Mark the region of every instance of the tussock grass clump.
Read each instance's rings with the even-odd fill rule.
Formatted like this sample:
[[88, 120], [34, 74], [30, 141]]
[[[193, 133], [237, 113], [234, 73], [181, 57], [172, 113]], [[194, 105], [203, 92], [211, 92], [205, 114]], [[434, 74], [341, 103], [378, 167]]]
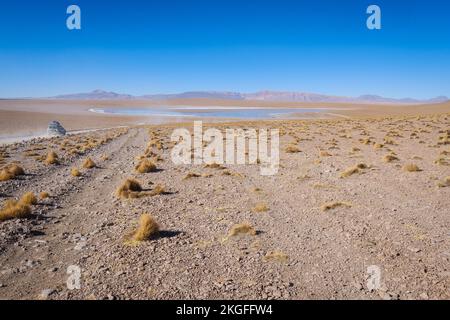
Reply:
[[59, 160], [58, 156], [54, 151], [50, 151], [47, 155], [47, 156], [44, 162], [48, 165], [54, 165], [59, 164]]
[[300, 148], [296, 147], [298, 146], [293, 145], [289, 145], [285, 148], [285, 152], [288, 153], [299, 153], [301, 152]]
[[334, 185], [330, 184], [317, 183], [312, 185], [312, 188], [317, 189], [335, 189], [338, 188]]
[[388, 145], [397, 145], [397, 144], [394, 139], [393, 139], [389, 137], [385, 137], [384, 139], [384, 143]]
[[440, 136], [439, 139], [438, 145], [446, 145], [450, 144], [450, 130], [446, 132], [444, 136]]
[[225, 167], [221, 165], [216, 163], [211, 163], [213, 164], [207, 164], [203, 167], [206, 168], [208, 168], [221, 170], [225, 169]]
[[20, 176], [25, 175], [25, 172], [23, 168], [16, 164], [12, 164], [8, 166], [6, 170], [11, 173], [16, 177], [16, 176]]
[[222, 171], [222, 175], [225, 176], [230, 176], [235, 177], [242, 178], [245, 176], [241, 174], [240, 173], [231, 171], [227, 169], [227, 170]]
[[74, 168], [71, 169], [71, 174], [73, 177], [77, 177], [81, 176], [81, 171], [80, 173], [79, 169], [74, 167]]
[[14, 179], [15, 176], [6, 169], [2, 169], [0, 172], [0, 182], [7, 181], [13, 179]]
[[449, 166], [450, 164], [447, 160], [446, 158], [442, 157], [439, 158], [433, 162], [437, 165], [445, 166]]
[[381, 149], [385, 146], [383, 144], [377, 143], [373, 145], [374, 149]]
[[349, 208], [353, 206], [350, 203], [346, 202], [330, 202], [321, 206], [321, 210], [324, 211], [326, 211], [334, 209], [341, 207], [344, 207]]
[[230, 230], [228, 234], [228, 237], [231, 237], [239, 235], [248, 235], [255, 236], [256, 234], [256, 230], [248, 223], [243, 223], [241, 224], [237, 224], [233, 226]]
[[16, 164], [12, 164], [4, 168], [0, 171], [0, 181], [7, 181], [16, 178], [17, 176], [21, 176], [25, 174], [25, 172], [23, 168]]
[[280, 251], [276, 250], [275, 251], [271, 251], [266, 254], [263, 259], [263, 260], [267, 262], [272, 261], [283, 262], [287, 262], [289, 258], [286, 254]]
[[117, 189], [116, 193], [117, 197], [126, 199], [133, 198], [138, 198], [143, 195], [141, 194], [143, 189], [142, 188], [141, 183], [134, 179], [128, 179]]
[[24, 194], [21, 198], [19, 202], [26, 205], [35, 205], [39, 202], [38, 201], [34, 193], [30, 192]]
[[382, 160], [386, 163], [389, 163], [394, 161], [398, 161], [400, 159], [394, 155], [390, 154], [387, 155], [385, 155]]
[[196, 178], [201, 177], [201, 175], [196, 173], [189, 172], [183, 179], [184, 180], [186, 180], [192, 178]]
[[228, 176], [232, 176], [234, 174], [229, 170], [224, 170], [222, 173], [222, 175]]
[[404, 171], [409, 172], [418, 172], [422, 170], [415, 164], [409, 163], [410, 164], [406, 164], [403, 168]]
[[369, 166], [363, 163], [360, 163], [355, 166], [359, 169], [368, 169], [369, 167]]
[[320, 151], [319, 155], [321, 156], [319, 157], [329, 157], [333, 155], [326, 151], [321, 150], [323, 151]]
[[42, 200], [46, 199], [50, 197], [50, 194], [47, 192], [42, 192], [39, 194], [39, 198]]
[[96, 167], [96, 164], [90, 157], [86, 159], [85, 160], [83, 163], [83, 168], [87, 169], [91, 169]]
[[209, 178], [213, 177], [213, 174], [207, 173], [203, 173], [201, 176], [204, 178]]
[[340, 175], [341, 178], [345, 178], [350, 176], [354, 174], [361, 173], [361, 171], [368, 168], [368, 166], [367, 165], [363, 163], [360, 163], [343, 171]]
[[39, 153], [31, 151], [28, 151], [24, 153], [24, 156], [29, 157], [39, 157], [40, 155]]
[[154, 218], [149, 214], [142, 214], [139, 220], [139, 226], [131, 236], [130, 239], [133, 242], [140, 242], [148, 240], [155, 236], [159, 231], [159, 226]]
[[161, 195], [166, 194], [166, 192], [165, 187], [161, 185], [158, 185], [153, 188], [153, 189], [150, 193], [151, 196]]
[[6, 201], [3, 207], [0, 211], [0, 221], [4, 221], [13, 219], [17, 218], [18, 219], [25, 218], [31, 215], [31, 209], [30, 205], [25, 204], [20, 201], [11, 200], [7, 200], [9, 201]]
[[140, 173], [146, 173], [155, 172], [157, 169], [156, 165], [154, 163], [147, 159], [143, 159], [135, 168], [136, 171]]
[[269, 207], [264, 203], [258, 203], [253, 209], [252, 211], [256, 213], [260, 213], [269, 211]]
[[450, 187], [450, 176], [449, 176], [447, 177], [443, 180], [444, 181], [438, 183], [438, 187], [442, 188], [446, 187]]

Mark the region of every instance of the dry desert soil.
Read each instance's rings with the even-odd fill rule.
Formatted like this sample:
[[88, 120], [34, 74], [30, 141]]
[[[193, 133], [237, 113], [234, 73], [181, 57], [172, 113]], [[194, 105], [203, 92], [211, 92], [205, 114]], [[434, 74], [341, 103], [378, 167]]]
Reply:
[[[280, 128], [281, 158], [279, 174], [269, 177], [260, 176], [258, 165], [192, 166], [175, 166], [170, 158], [172, 126], [132, 126], [126, 129], [112, 129], [48, 139], [37, 139], [5, 146], [0, 149], [0, 165], [6, 173], [14, 163], [25, 170], [5, 179], [0, 184], [0, 211], [7, 212], [8, 200], [19, 199], [28, 192], [35, 193], [37, 201], [15, 203], [32, 210], [18, 217], [6, 217], [0, 223], [0, 299], [450, 299], [450, 113], [424, 116], [397, 116], [368, 119], [351, 119], [215, 124], [220, 128]], [[145, 241], [129, 241], [143, 213], [151, 214], [158, 224], [160, 231]], [[118, 197], [117, 190], [128, 177], [138, 180], [145, 191], [132, 193], [129, 199]], [[66, 282], [73, 280], [70, 266], [81, 268], [80, 289], [69, 290]], [[380, 287], [368, 287], [370, 266], [377, 266], [381, 272]], [[134, 167], [144, 159], [154, 162], [157, 169], [147, 173], [138, 173]], [[53, 150], [58, 156], [57, 163], [46, 163], [47, 154]], [[96, 164], [91, 168], [82, 167], [88, 157]], [[76, 167], [81, 175], [71, 175]]]

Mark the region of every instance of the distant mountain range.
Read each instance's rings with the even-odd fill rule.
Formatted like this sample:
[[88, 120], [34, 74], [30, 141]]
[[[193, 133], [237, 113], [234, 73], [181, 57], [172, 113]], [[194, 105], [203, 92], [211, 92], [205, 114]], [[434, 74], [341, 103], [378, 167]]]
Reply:
[[100, 90], [96, 90], [88, 93], [83, 93], [62, 95], [51, 97], [51, 99], [74, 100], [128, 100], [141, 99], [159, 101], [178, 99], [209, 99], [232, 100], [250, 100], [263, 101], [286, 102], [303, 102], [318, 103], [322, 102], [337, 103], [388, 103], [411, 104], [418, 104], [439, 103], [448, 101], [449, 97], [441, 96], [435, 98], [423, 100], [408, 98], [399, 99], [387, 98], [376, 95], [364, 95], [357, 97], [351, 97], [333, 96], [321, 94], [297, 92], [263, 91], [252, 93], [227, 92], [209, 91], [196, 91], [173, 94], [159, 94], [136, 96], [126, 94], [122, 94]]

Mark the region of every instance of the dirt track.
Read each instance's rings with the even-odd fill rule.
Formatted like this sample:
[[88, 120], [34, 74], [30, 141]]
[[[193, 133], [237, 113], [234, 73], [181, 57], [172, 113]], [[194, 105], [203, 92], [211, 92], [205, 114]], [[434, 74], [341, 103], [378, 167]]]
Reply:
[[[66, 157], [59, 166], [45, 166], [21, 155], [33, 142], [7, 149], [10, 157], [6, 162], [18, 160], [30, 175], [20, 179], [0, 183], [0, 197], [19, 197], [27, 191], [50, 193], [52, 197], [33, 207], [34, 218], [0, 222], [0, 298], [15, 299], [192, 299], [196, 298], [292, 299], [449, 299], [450, 273], [449, 267], [450, 187], [437, 188], [437, 183], [450, 174], [448, 165], [433, 163], [442, 153], [448, 161], [449, 145], [437, 145], [438, 139], [450, 126], [449, 115], [434, 118], [303, 122], [293, 121], [283, 125], [282, 148], [299, 138], [300, 153], [281, 153], [281, 172], [272, 178], [259, 176], [259, 166], [228, 166], [230, 175], [223, 175], [224, 171], [200, 166], [174, 166], [170, 159], [170, 128], [154, 128], [164, 145], [157, 173], [135, 174], [136, 157], [142, 155], [149, 140], [148, 128], [132, 128], [127, 133], [80, 156]], [[135, 227], [139, 217], [144, 211], [153, 214], [163, 230], [159, 237], [136, 246], [125, 245], [124, 236]], [[132, 200], [118, 200], [113, 193], [127, 177], [135, 177], [148, 189], [164, 184], [167, 194]], [[224, 239], [232, 225], [248, 221], [258, 232], [256, 236], [246, 235]], [[67, 290], [67, 268], [72, 265], [81, 267], [81, 290]], [[367, 267], [377, 265], [382, 271], [381, 288], [372, 291], [367, 288]], [[81, 178], [70, 177], [70, 168], [81, 164], [88, 155], [93, 158], [99, 168], [84, 170]], [[399, 131], [394, 144], [375, 148], [373, 143], [361, 143], [360, 139], [371, 137], [374, 143], [381, 143], [389, 130]], [[345, 179], [338, 177], [344, 169], [358, 163], [365, 163], [370, 167]], [[341, 201], [352, 205], [322, 212], [320, 206], [331, 201]], [[385, 164], [381, 159], [389, 150], [395, 151], [400, 161]], [[422, 172], [404, 172], [402, 166], [410, 162], [418, 164]], [[264, 257], [273, 250], [286, 254], [270, 260]], [[253, 207], [263, 203], [269, 208], [267, 212], [253, 212]], [[183, 179], [190, 172], [200, 173], [200, 177]], [[327, 151], [331, 156], [319, 156], [319, 149]], [[100, 160], [105, 153], [109, 160]], [[356, 146], [361, 151], [350, 151]]]

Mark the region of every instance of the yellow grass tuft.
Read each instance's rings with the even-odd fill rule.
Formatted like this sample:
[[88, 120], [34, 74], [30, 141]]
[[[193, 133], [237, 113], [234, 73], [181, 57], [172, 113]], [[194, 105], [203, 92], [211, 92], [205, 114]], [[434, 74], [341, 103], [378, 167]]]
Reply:
[[72, 168], [71, 170], [71, 174], [73, 177], [77, 177], [81, 176], [81, 172], [77, 169], [79, 168]]
[[19, 202], [22, 204], [27, 205], [35, 205], [39, 202], [38, 201], [36, 197], [33, 192], [29, 192], [25, 194], [24, 194], [20, 200]]
[[334, 209], [341, 207], [345, 207], [349, 208], [353, 206], [350, 203], [346, 202], [329, 202], [331, 203], [327, 203], [321, 206], [321, 210], [324, 211], [326, 211]]
[[196, 178], [201, 177], [201, 175], [196, 173], [189, 172], [183, 179], [184, 180], [186, 180], [192, 178]]
[[136, 180], [134, 179], [128, 179], [117, 189], [116, 193], [117, 197], [126, 199], [133, 198], [138, 198], [141, 196], [142, 188], [141, 184]]
[[143, 159], [135, 168], [136, 171], [140, 173], [146, 173], [155, 172], [157, 169], [156, 165], [154, 163], [147, 159]]
[[243, 178], [244, 176], [244, 175], [237, 172], [234, 172], [227, 169], [227, 170], [222, 171], [222, 175], [225, 176], [230, 176], [234, 177]]
[[206, 168], [216, 169], [220, 170], [225, 169], [225, 167], [221, 165], [216, 163], [211, 163], [213, 164], [207, 164], [203, 167]]
[[85, 161], [83, 163], [83, 168], [87, 169], [91, 169], [96, 167], [96, 165], [94, 161], [89, 157], [90, 158], [85, 159]]
[[264, 203], [260, 203], [258, 204], [254, 207], [252, 211], [256, 213], [260, 213], [269, 211], [269, 210], [268, 206]]
[[377, 143], [374, 145], [374, 149], [381, 149], [385, 146], [383, 144]]
[[409, 163], [410, 164], [406, 164], [403, 168], [404, 171], [409, 172], [417, 172], [421, 171], [419, 167], [415, 164]]
[[149, 214], [143, 214], [140, 218], [138, 227], [131, 237], [130, 241], [135, 242], [140, 242], [148, 240], [155, 236], [159, 231], [159, 226], [153, 217]]
[[442, 157], [438, 158], [434, 163], [437, 165], [445, 166], [449, 166], [450, 164], [447, 160], [446, 158]]
[[369, 168], [368, 165], [367, 165], [363, 163], [360, 163], [355, 166], [359, 169], [367, 169]]
[[157, 185], [150, 193], [151, 196], [161, 195], [166, 193], [165, 187], [160, 185]]
[[440, 188], [449, 187], [450, 187], [450, 176], [446, 177], [441, 183], [440, 181], [438, 185]]
[[7, 167], [7, 171], [13, 174], [15, 178], [17, 176], [25, 175], [25, 172], [23, 168], [16, 164], [11, 164], [11, 165]]
[[39, 198], [42, 200], [46, 199], [50, 197], [50, 194], [47, 192], [42, 192], [39, 194]]
[[44, 162], [48, 165], [54, 165], [59, 164], [58, 156], [54, 151], [50, 151], [47, 155], [47, 156]]
[[275, 250], [276, 251], [271, 251], [266, 254], [263, 259], [264, 261], [268, 262], [268, 261], [287, 262], [289, 257], [281, 251]]
[[0, 181], [7, 181], [15, 178], [18, 176], [24, 175], [25, 173], [24, 169], [16, 164], [12, 164], [4, 168], [0, 171]]
[[347, 168], [347, 169], [343, 171], [340, 175], [341, 178], [345, 178], [357, 173], [360, 173], [361, 171], [358, 167], [354, 166], [354, 167]]
[[19, 201], [11, 200], [9, 200], [5, 202], [3, 207], [0, 211], [0, 221], [4, 221], [13, 219], [17, 218], [19, 219], [28, 217], [31, 213], [31, 208], [29, 205], [22, 203]]
[[243, 223], [241, 224], [237, 224], [233, 226], [230, 230], [228, 234], [228, 237], [231, 237], [239, 235], [243, 235], [247, 234], [248, 235], [255, 236], [256, 234], [256, 230], [248, 223]]
[[319, 155], [322, 157], [328, 157], [332, 156], [331, 154], [326, 151], [320, 151]]
[[385, 144], [390, 145], [397, 145], [397, 144], [394, 139], [393, 139], [389, 137], [385, 137], [384, 140]]
[[299, 153], [301, 152], [300, 148], [296, 147], [298, 146], [292, 145], [288, 145], [285, 150], [286, 153]]
[[15, 176], [6, 169], [2, 169], [0, 172], [0, 182], [7, 181], [13, 179], [14, 179]]
[[394, 161], [398, 161], [400, 159], [394, 155], [390, 154], [387, 155], [385, 155], [382, 160], [386, 163], [389, 163]]

